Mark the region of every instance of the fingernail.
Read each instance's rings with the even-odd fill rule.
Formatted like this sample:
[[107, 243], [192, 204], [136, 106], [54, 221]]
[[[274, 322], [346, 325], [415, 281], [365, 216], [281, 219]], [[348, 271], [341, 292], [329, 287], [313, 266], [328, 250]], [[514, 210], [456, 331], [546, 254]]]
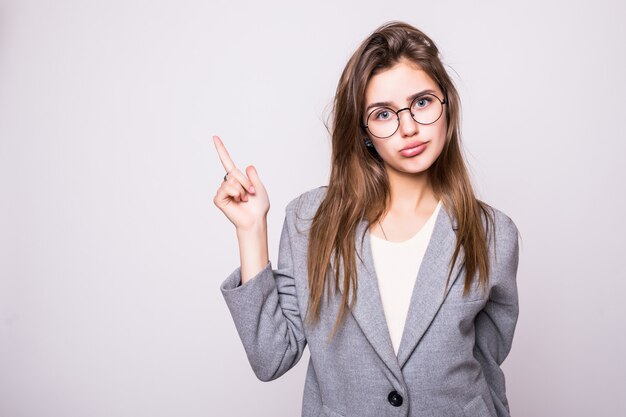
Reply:
[[254, 187], [252, 185], [251, 187], [250, 185], [249, 190], [251, 193], [255, 193], [256, 192]]

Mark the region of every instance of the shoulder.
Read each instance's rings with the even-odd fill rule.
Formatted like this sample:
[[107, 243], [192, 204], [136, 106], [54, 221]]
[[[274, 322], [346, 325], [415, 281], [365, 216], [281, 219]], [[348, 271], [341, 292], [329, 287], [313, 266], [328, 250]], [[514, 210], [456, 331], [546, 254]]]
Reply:
[[519, 231], [517, 226], [512, 218], [508, 214], [501, 210], [492, 206], [488, 205], [488, 209], [491, 213], [494, 222], [493, 226], [496, 239], [501, 241], [503, 240], [511, 243], [518, 241]]
[[327, 186], [321, 186], [306, 191], [291, 200], [287, 205], [285, 211], [285, 228], [292, 234], [294, 239], [306, 239], [311, 225], [317, 211], [326, 194]]
[[315, 188], [305, 191], [290, 201], [286, 207], [286, 212], [287, 216], [292, 216], [308, 218], [312, 218], [315, 214], [319, 206], [325, 197], [328, 186], [320, 186]]
[[494, 238], [493, 247], [497, 267], [511, 268], [516, 269], [519, 255], [519, 230], [514, 220], [507, 213], [487, 204], [488, 210], [491, 214], [493, 221], [488, 230], [488, 239]]

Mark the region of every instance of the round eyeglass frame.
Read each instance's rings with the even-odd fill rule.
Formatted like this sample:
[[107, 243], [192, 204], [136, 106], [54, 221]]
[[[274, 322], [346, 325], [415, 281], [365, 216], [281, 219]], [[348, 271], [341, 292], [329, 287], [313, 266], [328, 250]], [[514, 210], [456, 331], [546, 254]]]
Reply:
[[[384, 139], [388, 138], [392, 136], [396, 133], [400, 126], [400, 120], [399, 113], [405, 110], [409, 110], [411, 116], [416, 123], [423, 125], [429, 125], [434, 123], [439, 120], [444, 110], [443, 104], [447, 104], [447, 98], [440, 99], [437, 95], [430, 93], [426, 93], [414, 98], [409, 107], [402, 108], [396, 111], [388, 107], [382, 107], [374, 109], [368, 113], [366, 120], [370, 120], [369, 119], [373, 112], [383, 109], [386, 109], [395, 114], [398, 122], [396, 128], [393, 133], [387, 136], [382, 136], [384, 137], [374, 135], [368, 128], [368, 124], [363, 124], [362, 127], [364, 129], [370, 134], [375, 137], [380, 139]], [[426, 96], [432, 96], [436, 98], [441, 104], [441, 111], [439, 115], [433, 122], [427, 123], [422, 123], [416, 120], [413, 112], [410, 111], [416, 101], [424, 98]]]

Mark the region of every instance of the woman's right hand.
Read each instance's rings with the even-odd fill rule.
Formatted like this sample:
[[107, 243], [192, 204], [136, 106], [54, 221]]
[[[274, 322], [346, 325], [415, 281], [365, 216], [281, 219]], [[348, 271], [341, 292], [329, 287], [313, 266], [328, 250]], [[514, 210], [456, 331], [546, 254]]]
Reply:
[[269, 199], [265, 188], [260, 179], [254, 166], [250, 165], [246, 169], [247, 178], [234, 164], [219, 136], [213, 136], [213, 140], [222, 164], [227, 173], [227, 180], [222, 182], [213, 200], [215, 204], [235, 226], [238, 231], [250, 230], [266, 223], [266, 216], [270, 207]]

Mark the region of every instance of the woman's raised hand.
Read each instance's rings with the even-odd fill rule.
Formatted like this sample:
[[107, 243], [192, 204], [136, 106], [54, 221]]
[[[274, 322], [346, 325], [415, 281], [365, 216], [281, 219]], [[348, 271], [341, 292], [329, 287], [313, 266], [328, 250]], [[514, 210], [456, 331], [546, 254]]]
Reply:
[[222, 182], [213, 200], [215, 204], [235, 226], [239, 230], [249, 230], [265, 223], [270, 206], [269, 199], [265, 188], [260, 179], [254, 166], [250, 165], [246, 169], [247, 176], [236, 167], [224, 145], [218, 136], [213, 136], [213, 140], [222, 164], [227, 173], [227, 180]]

